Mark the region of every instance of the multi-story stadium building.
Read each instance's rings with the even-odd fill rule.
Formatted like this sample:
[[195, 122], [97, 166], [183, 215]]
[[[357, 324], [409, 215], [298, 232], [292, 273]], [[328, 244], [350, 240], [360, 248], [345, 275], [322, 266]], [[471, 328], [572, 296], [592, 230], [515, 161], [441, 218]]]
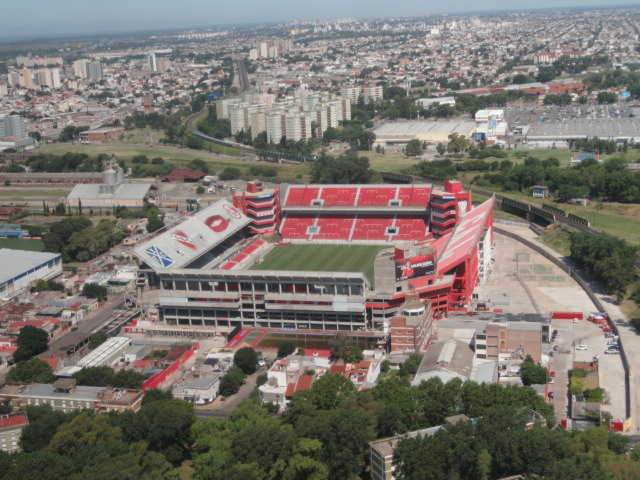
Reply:
[[492, 221], [493, 198], [472, 209], [470, 192], [463, 192], [458, 181], [445, 183], [443, 191], [435, 191], [432, 185], [289, 185], [267, 193], [265, 211], [274, 212], [276, 234], [268, 239], [255, 234], [264, 224], [260, 216], [261, 200], [257, 191], [235, 196], [235, 206], [223, 199], [197, 212], [187, 220], [139, 246], [135, 251], [140, 267], [142, 297], [158, 310], [158, 321], [165, 326], [230, 330], [236, 327], [251, 328], [324, 330], [352, 332], [388, 330], [392, 318], [404, 312], [405, 300], [420, 301], [439, 317], [450, 311], [465, 310], [472, 300], [475, 287], [487, 276], [491, 265]]

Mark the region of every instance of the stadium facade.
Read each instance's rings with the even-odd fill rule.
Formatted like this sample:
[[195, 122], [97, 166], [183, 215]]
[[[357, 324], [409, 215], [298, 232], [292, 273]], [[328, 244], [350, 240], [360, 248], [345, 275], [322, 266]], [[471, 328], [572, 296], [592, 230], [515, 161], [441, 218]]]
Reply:
[[[256, 233], [256, 216], [246, 216], [242, 208], [259, 192], [250, 192], [234, 205], [223, 199], [196, 213], [186, 221], [142, 244], [134, 250], [140, 265], [141, 284], [139, 296], [147, 299], [147, 304], [158, 309], [158, 322], [166, 327], [229, 330], [235, 327], [388, 333], [392, 318], [403, 314], [405, 303], [419, 301], [428, 307], [435, 317], [454, 311], [465, 311], [472, 301], [474, 289], [489, 274], [491, 259], [493, 198], [473, 208], [469, 192], [462, 191], [459, 182], [451, 181], [439, 192], [429, 184], [401, 185], [289, 185], [269, 192], [268, 204], [279, 206], [274, 237], [267, 241]], [[292, 244], [312, 247], [320, 245], [350, 246], [355, 257], [361, 246], [380, 246], [372, 268], [355, 271], [286, 270], [287, 262], [278, 270], [262, 270], [258, 267], [274, 249], [288, 249]]]

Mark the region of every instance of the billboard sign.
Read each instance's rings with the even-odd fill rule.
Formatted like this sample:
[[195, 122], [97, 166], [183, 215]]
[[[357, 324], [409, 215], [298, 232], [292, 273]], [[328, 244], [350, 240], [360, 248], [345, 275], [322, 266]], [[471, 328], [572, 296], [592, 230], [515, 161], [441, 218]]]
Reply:
[[396, 280], [398, 281], [435, 274], [435, 260], [433, 254], [428, 254], [407, 258], [396, 258], [395, 262]]

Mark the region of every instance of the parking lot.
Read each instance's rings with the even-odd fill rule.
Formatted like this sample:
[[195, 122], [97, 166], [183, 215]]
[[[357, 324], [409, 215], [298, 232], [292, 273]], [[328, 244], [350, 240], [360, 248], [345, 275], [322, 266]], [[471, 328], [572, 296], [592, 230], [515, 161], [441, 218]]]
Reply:
[[[556, 311], [567, 311], [589, 313], [597, 310], [581, 287], [567, 274], [540, 255], [518, 242], [502, 235], [495, 235], [495, 261], [490, 279], [480, 287], [482, 298], [507, 313], [542, 313]], [[594, 356], [598, 356], [600, 386], [606, 390], [606, 403], [602, 405], [602, 410], [610, 412], [614, 418], [625, 418], [625, 376], [620, 355], [606, 354], [607, 340], [599, 326], [586, 320], [581, 320], [576, 323], [570, 320], [552, 320], [551, 331], [559, 330], [556, 341], [543, 347], [543, 360], [549, 358], [549, 369], [555, 371], [554, 383], [547, 386], [548, 391], [554, 393], [553, 401], [558, 422], [567, 417], [570, 396], [568, 375], [575, 361], [590, 362]], [[530, 229], [515, 226], [499, 225], [505, 229], [510, 230], [534, 241], [538, 238]], [[587, 350], [575, 350], [576, 345], [586, 344]], [[625, 337], [625, 349], [629, 348]], [[552, 351], [552, 356], [546, 356]]]
[[[606, 399], [601, 410], [610, 412], [614, 418], [625, 418], [625, 407], [624, 373], [620, 355], [604, 353], [610, 338], [605, 338], [603, 332], [599, 326], [586, 320], [581, 320], [575, 323], [571, 320], [553, 320], [551, 328], [558, 331], [557, 339], [551, 346], [553, 353], [550, 363], [550, 369], [556, 372], [554, 384], [549, 385], [549, 390], [555, 393], [553, 401], [555, 406], [557, 419], [561, 420], [567, 410], [570, 399], [568, 371], [572, 369], [574, 362], [582, 362], [587, 363], [597, 360], [598, 366], [600, 387], [605, 389]], [[579, 345], [584, 345], [588, 348], [582, 351], [575, 348]]]

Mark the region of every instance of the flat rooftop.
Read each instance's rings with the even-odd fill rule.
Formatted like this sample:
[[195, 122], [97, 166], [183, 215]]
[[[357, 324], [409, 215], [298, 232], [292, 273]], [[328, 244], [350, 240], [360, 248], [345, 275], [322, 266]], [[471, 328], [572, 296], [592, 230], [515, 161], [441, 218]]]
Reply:
[[0, 265], [3, 265], [0, 269], [0, 284], [4, 283], [43, 265], [61, 258], [61, 255], [57, 253], [37, 252], [0, 248]]

